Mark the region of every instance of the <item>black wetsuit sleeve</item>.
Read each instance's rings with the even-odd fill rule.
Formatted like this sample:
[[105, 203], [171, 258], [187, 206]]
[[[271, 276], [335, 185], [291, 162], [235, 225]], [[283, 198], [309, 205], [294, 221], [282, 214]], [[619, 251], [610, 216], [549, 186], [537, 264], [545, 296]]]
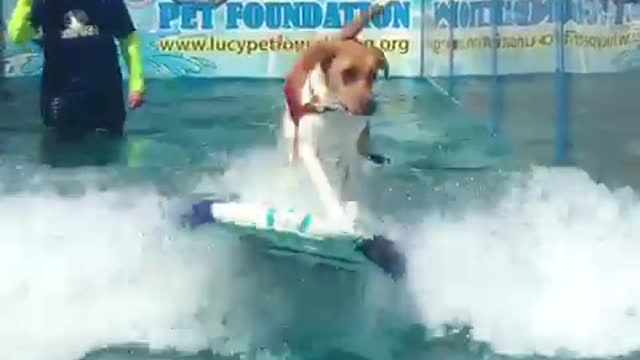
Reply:
[[30, 24], [32, 28], [36, 31], [44, 26], [44, 16], [45, 8], [43, 0], [33, 0], [32, 6], [32, 10], [30, 20]]
[[112, 33], [115, 37], [119, 39], [123, 39], [136, 30], [128, 10], [123, 0], [108, 0], [112, 2], [113, 9], [112, 16], [112, 20], [110, 23], [112, 27]]

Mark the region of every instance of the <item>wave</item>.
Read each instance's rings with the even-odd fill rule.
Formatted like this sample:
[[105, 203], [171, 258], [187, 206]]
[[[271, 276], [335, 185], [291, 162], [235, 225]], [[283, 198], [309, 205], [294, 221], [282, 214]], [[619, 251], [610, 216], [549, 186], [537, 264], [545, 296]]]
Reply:
[[505, 192], [493, 206], [469, 204], [464, 211], [454, 214], [428, 216], [416, 231], [411, 244], [409, 287], [418, 304], [421, 320], [430, 327], [441, 331], [448, 325], [454, 324], [470, 326], [474, 340], [489, 343], [495, 352], [511, 355], [541, 354], [546, 355], [570, 354], [576, 356], [611, 356], [627, 354], [640, 348], [640, 286], [635, 278], [640, 272], [640, 243], [636, 237], [640, 232], [640, 205], [634, 192], [629, 187], [613, 190], [594, 182], [585, 172], [574, 169], [533, 168], [531, 172], [514, 176]]

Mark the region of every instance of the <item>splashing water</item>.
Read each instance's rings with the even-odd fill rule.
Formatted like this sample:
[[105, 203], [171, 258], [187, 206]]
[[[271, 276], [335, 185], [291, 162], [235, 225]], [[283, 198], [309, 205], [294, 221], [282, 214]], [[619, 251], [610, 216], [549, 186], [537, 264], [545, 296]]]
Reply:
[[210, 311], [217, 310], [220, 318], [231, 305], [225, 291], [220, 291], [214, 299], [207, 291], [213, 284], [219, 289], [228, 289], [229, 263], [232, 257], [229, 249], [186, 239], [163, 218], [160, 206], [164, 200], [150, 191], [133, 190], [107, 192], [89, 191], [82, 197], [64, 198], [49, 192], [0, 196], [0, 316], [3, 320], [0, 326], [0, 335], [3, 339], [3, 357], [26, 360], [79, 358], [92, 349], [112, 344], [141, 342], [159, 348], [169, 346], [184, 350], [197, 350], [207, 347], [207, 338], [225, 334], [223, 328], [202, 330], [202, 325], [197, 318], [198, 313], [205, 305]]
[[[4, 356], [29, 360], [78, 358], [94, 349], [113, 344], [143, 343], [157, 349], [172, 348], [189, 352], [213, 347], [217, 353], [244, 352], [256, 338], [270, 334], [278, 338], [281, 327], [291, 323], [292, 332], [305, 332], [297, 325], [315, 326], [308, 334], [318, 334], [319, 318], [342, 319], [325, 330], [342, 341], [341, 347], [357, 346], [380, 353], [386, 349], [376, 331], [380, 313], [392, 311], [393, 316], [405, 316], [410, 305], [399, 306], [399, 291], [379, 276], [364, 294], [355, 295], [354, 281], [341, 281], [335, 273], [309, 279], [302, 291], [294, 270], [275, 270], [264, 278], [265, 268], [252, 261], [241, 277], [236, 270], [248, 261], [219, 234], [182, 233], [164, 215], [168, 200], [149, 189], [133, 188], [105, 191], [89, 190], [76, 197], [64, 197], [41, 188], [36, 192], [0, 195], [0, 318], [0, 336], [5, 339]], [[491, 206], [469, 203], [462, 213], [437, 216], [429, 214], [423, 224], [412, 229], [408, 285], [418, 309], [414, 319], [436, 329], [452, 323], [470, 324], [474, 340], [488, 343], [498, 353], [514, 355], [571, 353], [582, 356], [619, 356], [637, 349], [640, 344], [638, 310], [640, 303], [640, 287], [637, 283], [639, 245], [633, 236], [640, 230], [640, 208], [635, 193], [628, 188], [612, 191], [592, 181], [584, 172], [571, 169], [535, 168], [530, 172], [513, 176], [501, 197]], [[216, 182], [251, 189], [242, 195], [258, 194], [285, 202], [285, 193], [263, 194], [272, 183], [235, 172], [249, 162], [268, 164], [267, 159], [254, 156], [237, 163]], [[267, 314], [245, 314], [258, 305], [257, 299], [270, 303]], [[308, 292], [307, 297], [290, 297]], [[302, 310], [313, 306], [314, 313]]]
[[[86, 354], [102, 348], [131, 344], [140, 344], [161, 352], [172, 348], [183, 353], [210, 349], [217, 354], [230, 355], [255, 351], [262, 357], [289, 351], [286, 342], [304, 342], [312, 339], [315, 344], [338, 344], [344, 349], [355, 346], [374, 353], [383, 352], [369, 341], [378, 324], [370, 315], [371, 309], [384, 306], [375, 299], [363, 300], [360, 289], [352, 274], [335, 272], [301, 273], [295, 262], [278, 264], [268, 259], [261, 260], [246, 251], [235, 233], [211, 230], [193, 232], [178, 228], [172, 219], [170, 208], [173, 200], [158, 195], [156, 191], [137, 186], [100, 191], [85, 183], [100, 181], [81, 174], [84, 189], [74, 192], [74, 196], [62, 196], [42, 182], [16, 194], [0, 193], [0, 318], [0, 335], [3, 339], [3, 356], [11, 359], [40, 360], [64, 360], [81, 358]], [[388, 285], [381, 284], [372, 291], [386, 293], [381, 289]], [[340, 319], [327, 324], [323, 319]], [[225, 180], [236, 175], [226, 174]]]
[[463, 323], [472, 326], [473, 339], [489, 343], [496, 352], [514, 355], [541, 354], [552, 356], [564, 351], [579, 356], [609, 356], [625, 354], [640, 348], [640, 286], [636, 280], [640, 270], [640, 244], [635, 237], [640, 231], [640, 206], [634, 193], [628, 188], [613, 191], [594, 183], [582, 170], [534, 168], [530, 174], [517, 176], [501, 199], [491, 208], [468, 207], [460, 216], [431, 216], [419, 227], [410, 261], [410, 288], [418, 303], [423, 321], [435, 328], [454, 323]]

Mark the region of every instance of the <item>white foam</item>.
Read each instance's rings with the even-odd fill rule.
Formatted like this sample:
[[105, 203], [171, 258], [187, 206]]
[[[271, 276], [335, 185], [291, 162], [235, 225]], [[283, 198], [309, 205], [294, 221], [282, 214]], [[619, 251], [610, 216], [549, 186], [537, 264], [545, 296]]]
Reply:
[[[196, 233], [183, 234], [167, 221], [159, 210], [166, 200], [152, 191], [137, 188], [105, 192], [89, 191], [81, 196], [66, 199], [40, 187], [38, 193], [0, 196], [0, 336], [4, 358], [32, 360], [66, 360], [80, 357], [96, 347], [121, 343], [142, 342], [157, 348], [174, 348], [185, 351], [212, 348], [221, 353], [243, 352], [278, 329], [304, 320], [304, 315], [290, 313], [295, 300], [286, 288], [275, 289], [273, 294], [253, 293], [257, 285], [249, 270], [238, 276], [233, 271], [243, 257], [209, 233], [200, 238]], [[611, 191], [579, 171], [536, 168], [530, 173], [514, 178], [496, 205], [487, 209], [470, 204], [464, 213], [427, 217], [411, 244], [408, 283], [424, 322], [434, 328], [456, 321], [471, 323], [475, 340], [488, 342], [498, 352], [509, 354], [553, 354], [561, 348], [585, 356], [626, 354], [640, 346], [640, 261], [640, 243], [633, 237], [640, 233], [640, 206], [633, 191], [626, 189]], [[257, 151], [241, 159], [235, 159], [227, 173], [202, 187], [218, 191], [240, 191], [242, 197], [290, 205], [296, 202], [306, 207], [312, 200], [312, 192], [287, 190], [286, 180], [272, 169], [282, 159]], [[390, 303], [398, 304], [398, 289], [380, 277], [355, 309], [353, 326], [362, 334], [362, 343], [368, 346], [380, 315]], [[251, 314], [256, 297], [263, 299], [274, 297], [267, 321], [262, 314]]]
[[[230, 236], [224, 230], [204, 229], [196, 231], [179, 230], [162, 212], [171, 202], [153, 190], [137, 187], [105, 191], [91, 190], [90, 184], [104, 185], [102, 174], [88, 171], [40, 174], [39, 170], [22, 185], [30, 190], [17, 195], [8, 195], [0, 181], [0, 336], [3, 356], [8, 359], [39, 360], [66, 360], [79, 358], [97, 348], [122, 344], [139, 343], [158, 350], [174, 349], [187, 352], [209, 349], [222, 354], [246, 353], [282, 340], [278, 335], [282, 328], [323, 325], [308, 324], [304, 314], [292, 312], [302, 295], [295, 292], [297, 288], [287, 284], [271, 290], [273, 283], [282, 282], [276, 266], [272, 273], [255, 271], [255, 256], [242, 246], [237, 236]], [[268, 202], [276, 206], [299, 206], [303, 209], [311, 208], [314, 197], [311, 191], [294, 191], [290, 188], [299, 174], [284, 169], [284, 162], [273, 152], [251, 151], [246, 157], [234, 158], [225, 174], [202, 184], [201, 191], [239, 192], [242, 198]], [[50, 184], [60, 184], [73, 183], [73, 195], [60, 196], [50, 188]], [[361, 336], [365, 337], [362, 323], [352, 322]], [[261, 356], [268, 356], [270, 351], [264, 350]], [[368, 311], [359, 307], [359, 314]], [[355, 308], [348, 311], [354, 317]], [[282, 171], [276, 170], [280, 162]]]
[[613, 191], [595, 183], [583, 172], [573, 169], [534, 168], [531, 173], [513, 180], [507, 192], [492, 209], [471, 206], [462, 214], [428, 217], [417, 232], [410, 261], [409, 284], [419, 305], [422, 318], [430, 327], [437, 328], [449, 323], [462, 322], [473, 325], [473, 336], [476, 340], [490, 343], [495, 351], [516, 355], [536, 353], [550, 355], [568, 351], [579, 356], [610, 356], [624, 354], [640, 348], [640, 241], [640, 206], [633, 191], [627, 188]]
[[[231, 245], [240, 243], [236, 236], [227, 236], [224, 230], [187, 231], [179, 229], [163, 215], [162, 209], [170, 202], [155, 191], [138, 187], [105, 191], [76, 189], [106, 183], [101, 174], [88, 171], [41, 174], [37, 168], [24, 186], [30, 190], [17, 195], [7, 195], [0, 181], [0, 333], [3, 356], [8, 359], [39, 360], [66, 360], [79, 358], [97, 348], [121, 344], [140, 343], [159, 350], [170, 348], [188, 352], [211, 348], [217, 353], [230, 354], [250, 351], [260, 344], [269, 343], [280, 329], [305, 320], [303, 315], [291, 313], [293, 296], [286, 288], [272, 290], [263, 286], [256, 290], [257, 277], [263, 281], [271, 275], [253, 273], [252, 255]], [[312, 185], [298, 178], [306, 174], [287, 169], [285, 159], [276, 152], [253, 149], [246, 156], [234, 157], [224, 175], [207, 179], [198, 191], [237, 192], [243, 199], [312, 211], [322, 208], [316, 196], [303, 186]], [[58, 195], [49, 185], [73, 182], [73, 197]], [[257, 305], [268, 308], [269, 317], [255, 311]], [[274, 303], [265, 305], [265, 299], [273, 299]], [[361, 331], [362, 324], [354, 324]]]
[[[219, 321], [203, 322], [197, 317], [205, 306], [210, 318], [222, 319], [233, 303], [228, 265], [233, 259], [231, 250], [184, 237], [163, 217], [159, 206], [164, 200], [150, 191], [134, 189], [128, 191], [90, 192], [76, 198], [64, 198], [49, 192], [0, 196], [0, 325], [3, 357], [9, 359], [40, 360], [65, 360], [79, 358], [93, 349], [108, 345], [141, 342], [155, 348], [169, 347], [184, 351], [201, 350], [218, 337], [227, 336], [232, 330], [224, 328]], [[227, 347], [240, 347], [244, 345], [227, 343]], [[211, 296], [210, 290], [215, 288], [216, 296]]]

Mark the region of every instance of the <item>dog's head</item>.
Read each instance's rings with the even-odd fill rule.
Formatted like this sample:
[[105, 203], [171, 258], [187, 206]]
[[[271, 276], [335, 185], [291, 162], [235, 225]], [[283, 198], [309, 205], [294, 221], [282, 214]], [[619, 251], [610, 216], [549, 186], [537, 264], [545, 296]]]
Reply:
[[337, 99], [342, 107], [350, 113], [358, 115], [371, 115], [375, 109], [375, 104], [372, 92], [373, 85], [380, 70], [384, 71], [384, 76], [388, 79], [389, 69], [387, 60], [384, 54], [380, 49], [373, 47], [367, 47], [355, 40], [347, 40], [339, 43], [333, 56], [325, 59], [321, 64], [326, 76], [327, 86]]

